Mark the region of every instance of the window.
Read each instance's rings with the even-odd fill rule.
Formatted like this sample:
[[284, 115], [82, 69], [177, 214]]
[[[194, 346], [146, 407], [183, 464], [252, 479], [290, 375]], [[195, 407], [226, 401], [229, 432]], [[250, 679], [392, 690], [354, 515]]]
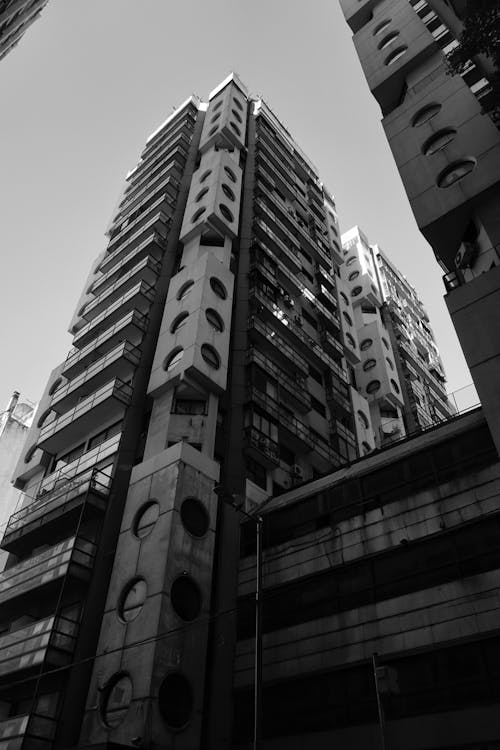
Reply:
[[246, 459], [246, 473], [248, 478], [258, 486], [265, 490], [267, 489], [267, 476], [266, 469], [262, 466], [256, 461], [248, 457]]
[[311, 282], [313, 283], [314, 282], [314, 278], [302, 265], [301, 270], [302, 274]]
[[340, 297], [342, 301], [344, 304], [349, 305], [349, 300], [347, 296], [342, 292], [340, 292]]
[[393, 64], [398, 60], [405, 54], [408, 49], [409, 48], [405, 45], [392, 51], [390, 55], [386, 58], [385, 63], [386, 66], [389, 66]]
[[211, 123], [215, 123], [220, 117], [220, 112], [218, 112], [212, 117], [211, 122]]
[[394, 365], [390, 358], [388, 357], [386, 357], [386, 361], [388, 366], [390, 370], [394, 370]]
[[385, 348], [389, 350], [389, 345], [387, 341], [383, 336], [381, 339], [381, 340]]
[[189, 313], [186, 311], [176, 317], [172, 324], [170, 328], [170, 332], [173, 333], [177, 332], [182, 325], [186, 322], [188, 317], [189, 317]]
[[357, 261], [357, 257], [356, 256], [352, 256], [346, 260], [346, 266], [350, 266]]
[[355, 340], [352, 335], [348, 332], [346, 332], [345, 336], [345, 340], [346, 340], [350, 347], [354, 348], [356, 347], [356, 343]]
[[118, 606], [118, 612], [120, 619], [124, 622], [129, 622], [135, 619], [139, 614], [145, 602], [147, 593], [147, 586], [146, 581], [142, 578], [135, 578], [127, 584], [122, 592]]
[[184, 298], [194, 285], [194, 281], [193, 280], [189, 280], [182, 285], [177, 294], [177, 300], [180, 300]]
[[352, 320], [348, 314], [344, 311], [343, 310], [342, 316], [349, 326], [351, 326], [353, 325]]
[[400, 393], [400, 389], [398, 385], [395, 381], [396, 380], [391, 379], [390, 382], [392, 387], [394, 391], [398, 394]]
[[358, 410], [357, 413], [358, 419], [360, 423], [364, 428], [364, 429], [368, 429], [369, 425], [369, 421], [365, 414], [360, 410]]
[[372, 394], [376, 393], [380, 390], [381, 384], [379, 380], [375, 380], [371, 381], [367, 384], [366, 389], [367, 393]]
[[234, 109], [233, 110], [232, 108], [231, 113], [236, 120], [237, 122], [242, 123], [242, 119], [240, 114]]
[[321, 373], [312, 366], [310, 364], [308, 367], [309, 372], [309, 376], [314, 380], [321, 385], [323, 384], [323, 378]]
[[241, 132], [237, 125], [235, 123], [231, 122], [230, 121], [230, 126], [233, 130], [238, 136], [241, 136]]
[[199, 182], [202, 183], [211, 175], [212, 171], [211, 169], [207, 170], [206, 170], [200, 178]]
[[441, 188], [447, 188], [461, 180], [475, 169], [476, 165], [476, 159], [472, 158], [463, 159], [450, 165], [444, 170], [440, 174], [437, 179], [437, 185]]
[[364, 371], [368, 371], [376, 366], [376, 360], [372, 358], [370, 358], [365, 361], [363, 365], [363, 369]]
[[315, 397], [311, 396], [311, 405], [312, 409], [318, 413], [323, 417], [326, 418], [326, 409], [324, 405], [318, 400]]
[[412, 120], [412, 126], [417, 127], [421, 126], [439, 113], [442, 107], [442, 105], [438, 103], [431, 103], [418, 111], [414, 116]]
[[454, 128], [445, 128], [434, 134], [425, 142], [422, 148], [423, 155], [432, 155], [438, 152], [444, 148], [455, 139], [457, 132]]
[[352, 281], [358, 278], [360, 274], [360, 273], [357, 269], [349, 274], [348, 279], [350, 281]]
[[373, 36], [377, 36], [379, 34], [385, 29], [386, 29], [391, 22], [391, 19], [385, 19], [385, 20], [379, 23], [375, 28], [373, 32]]
[[388, 47], [399, 35], [399, 31], [394, 31], [387, 35], [379, 44], [377, 49], [382, 50]]
[[158, 519], [160, 511], [160, 507], [158, 501], [154, 499], [151, 499], [141, 506], [137, 512], [132, 525], [133, 534], [139, 539], [142, 539], [148, 536], [152, 531]]
[[373, 343], [373, 340], [369, 338], [362, 340], [360, 344], [360, 350], [365, 351], [371, 347]]
[[234, 173], [229, 167], [225, 166], [224, 169], [225, 172], [229, 178], [233, 183], [236, 183], [237, 179]]
[[166, 359], [164, 363], [164, 370], [170, 371], [176, 367], [182, 359], [184, 351], [182, 348], [176, 348], [171, 353]]
[[222, 183], [221, 188], [223, 192], [226, 196], [229, 199], [234, 202], [235, 200], [235, 196], [233, 192], [229, 186], [224, 183]]
[[209, 131], [208, 133], [208, 137], [209, 137], [216, 133], [218, 129], [218, 125], [214, 125]]
[[224, 300], [227, 298], [227, 292], [224, 286], [221, 281], [220, 281], [215, 277], [210, 277], [210, 285], [214, 293], [220, 298]]
[[198, 194], [195, 199], [195, 202], [198, 203], [202, 198], [202, 197], [208, 193], [209, 189], [208, 187], [204, 187]]
[[363, 451], [363, 455], [366, 455], [372, 451], [372, 449], [370, 445], [365, 441], [363, 441], [361, 446]]
[[200, 207], [193, 215], [191, 219], [191, 223], [195, 223], [206, 211], [206, 207]]
[[240, 110], [243, 110], [243, 106], [239, 100], [235, 97], [233, 100], [234, 105]]
[[352, 297], [355, 297], [359, 296], [362, 292], [362, 288], [361, 286], [357, 286], [352, 289], [351, 294]]
[[175, 398], [173, 404], [172, 413], [182, 415], [207, 415], [207, 401], [203, 399], [193, 399]]
[[206, 318], [209, 324], [215, 331], [220, 332], [224, 331], [224, 325], [223, 321], [221, 317], [214, 309], [208, 308], [206, 311]]
[[317, 322], [314, 317], [307, 312], [303, 307], [302, 309], [302, 316], [307, 323], [316, 330], [317, 330], [318, 326]]
[[225, 219], [229, 222], [233, 222], [234, 221], [234, 217], [230, 210], [229, 209], [225, 204], [220, 203], [219, 208], [220, 212]]
[[53, 395], [61, 385], [62, 383], [62, 378], [57, 378], [51, 386], [48, 392], [48, 395]]
[[220, 369], [220, 358], [218, 354], [213, 347], [204, 343], [201, 347], [201, 355], [203, 359], [211, 368], [216, 369]]
[[[122, 420], [121, 420], [101, 431], [89, 439], [86, 450], [90, 450], [96, 447], [120, 432], [122, 428]], [[80, 447], [71, 451], [72, 458], [69, 460], [73, 460], [83, 453], [83, 446]], [[77, 454], [75, 452], [77, 451], [81, 451]]]

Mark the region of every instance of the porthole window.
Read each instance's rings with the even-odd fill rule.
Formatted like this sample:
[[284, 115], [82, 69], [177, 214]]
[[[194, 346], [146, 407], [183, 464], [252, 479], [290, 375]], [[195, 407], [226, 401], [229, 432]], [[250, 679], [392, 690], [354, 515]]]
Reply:
[[232, 109], [231, 112], [237, 122], [242, 123], [242, 119], [240, 114], [234, 109]]
[[53, 395], [61, 385], [62, 383], [62, 378], [57, 378], [51, 386], [48, 392], [48, 395]]
[[187, 498], [182, 504], [180, 511], [181, 519], [184, 527], [188, 533], [195, 537], [200, 538], [204, 536], [208, 530], [209, 524], [209, 519], [208, 514], [203, 504], [197, 498]]
[[376, 366], [376, 360], [372, 358], [366, 360], [363, 364], [363, 369], [364, 371], [368, 371]]
[[164, 368], [167, 372], [173, 369], [179, 364], [182, 359], [184, 352], [183, 348], [176, 348], [166, 359], [164, 364]]
[[139, 508], [132, 525], [133, 534], [139, 539], [143, 539], [151, 533], [159, 517], [160, 507], [158, 501], [151, 499]]
[[236, 183], [237, 179], [236, 176], [232, 170], [227, 166], [225, 166], [224, 169], [225, 172], [229, 178], [233, 183]]
[[235, 200], [235, 195], [229, 186], [224, 183], [222, 183], [221, 188], [226, 197], [230, 199], [230, 200], [234, 202]]
[[369, 338], [365, 338], [367, 339], [362, 340], [360, 344], [360, 350], [365, 351], [371, 347], [373, 343], [373, 340]]
[[171, 673], [165, 677], [160, 686], [158, 697], [158, 704], [160, 713], [169, 728], [175, 730], [181, 730], [188, 724], [193, 712], [193, 694], [191, 685], [185, 676], [180, 673]]
[[206, 311], [206, 318], [209, 324], [215, 331], [220, 332], [224, 331], [224, 325], [223, 321], [221, 317], [214, 309], [208, 308]]
[[353, 325], [352, 320], [348, 314], [347, 314], [344, 310], [342, 314], [345, 321], [346, 321], [348, 325], [352, 326]]
[[220, 205], [219, 203], [219, 209], [222, 215], [228, 222], [232, 222], [234, 221], [234, 217], [228, 207], [221, 203]]
[[199, 182], [202, 183], [211, 175], [212, 171], [211, 169], [207, 170], [206, 170], [200, 178]]
[[33, 444], [27, 451], [24, 457], [24, 463], [29, 463], [32, 459], [36, 450], [37, 450], [37, 444]]
[[355, 348], [355, 341], [352, 335], [348, 332], [345, 334], [345, 338], [348, 344], [353, 348]]
[[368, 429], [369, 425], [369, 421], [365, 414], [360, 410], [358, 410], [357, 413], [358, 419], [359, 421], [365, 429]]
[[346, 266], [350, 266], [351, 265], [358, 260], [356, 256], [350, 256], [346, 261]]
[[214, 112], [218, 110], [219, 110], [222, 105], [223, 101], [221, 98], [213, 107], [213, 109], [212, 111]]
[[362, 288], [361, 286], [357, 286], [353, 288], [351, 292], [351, 296], [354, 297], [359, 296], [362, 292]]
[[224, 286], [221, 281], [220, 281], [215, 277], [210, 277], [210, 285], [214, 293], [220, 298], [224, 300], [227, 298], [227, 292]]
[[219, 126], [218, 125], [214, 125], [209, 131], [208, 133], [208, 137], [210, 137], [217, 132]]
[[208, 187], [204, 187], [198, 194], [195, 199], [196, 204], [197, 203], [209, 192], [209, 188]]
[[437, 179], [437, 185], [441, 188], [448, 188], [461, 180], [475, 169], [476, 165], [476, 160], [472, 158], [467, 158], [453, 163], [440, 173]]
[[427, 156], [435, 154], [444, 148], [455, 139], [457, 132], [454, 128], [446, 128], [439, 131], [429, 138], [424, 144], [422, 148], [423, 154]]
[[107, 683], [102, 691], [100, 699], [100, 717], [107, 728], [114, 728], [120, 725], [123, 721], [129, 708], [132, 698], [133, 688], [131, 678], [126, 673], [116, 673]]
[[407, 52], [408, 48], [405, 44], [404, 46], [399, 47], [392, 51], [385, 60], [385, 65], [388, 66], [392, 65], [398, 60]]
[[401, 393], [400, 392], [400, 389], [398, 385], [395, 381], [396, 380], [391, 379], [390, 382], [392, 387], [397, 394]]
[[212, 116], [211, 123], [215, 123], [220, 117], [221, 112], [217, 112], [213, 117]]
[[345, 303], [343, 304], [349, 305], [349, 300], [347, 296], [342, 292], [340, 292], [340, 294], [341, 300]]
[[379, 23], [375, 28], [372, 35], [376, 36], [378, 35], [390, 25], [391, 21], [391, 19], [385, 19], [385, 20]]
[[123, 591], [119, 601], [118, 610], [120, 619], [125, 622], [130, 622], [138, 616], [145, 602], [147, 593], [147, 586], [146, 581], [142, 578], [135, 578], [127, 584]]
[[418, 127], [422, 125], [427, 122], [439, 113], [442, 107], [440, 103], [432, 103], [427, 105], [418, 111], [414, 116], [412, 120], [412, 127]]
[[204, 361], [213, 369], [220, 369], [220, 358], [218, 354], [213, 347], [204, 343], [201, 347], [201, 355]]
[[37, 422], [37, 427], [40, 428], [46, 423], [49, 417], [52, 412], [52, 408], [49, 408], [44, 411], [40, 417]]
[[366, 390], [368, 394], [373, 394], [379, 391], [381, 386], [381, 384], [379, 380], [373, 380], [368, 383], [366, 387]]
[[238, 136], [241, 136], [241, 132], [239, 128], [235, 123], [231, 122], [230, 121], [230, 126], [233, 130]]
[[348, 279], [350, 281], [352, 281], [358, 278], [360, 274], [360, 273], [357, 269], [349, 274]]
[[200, 207], [194, 214], [191, 219], [191, 223], [195, 223], [206, 211], [206, 207]]
[[233, 101], [234, 105], [240, 110], [242, 111], [243, 110], [243, 106], [240, 101], [236, 98], [234, 98]]
[[182, 285], [177, 294], [177, 300], [179, 300], [183, 299], [192, 288], [194, 284], [194, 280], [189, 280]]
[[387, 341], [384, 337], [381, 337], [381, 340], [383, 344], [386, 349], [389, 349], [389, 345]]
[[186, 311], [176, 317], [170, 328], [170, 332], [173, 333], [177, 332], [182, 325], [186, 322], [188, 317], [189, 317], [189, 313]]
[[186, 622], [190, 622], [196, 619], [200, 614], [202, 603], [202, 599], [200, 589], [193, 579], [187, 575], [183, 575], [175, 580], [172, 585], [170, 592], [170, 597], [173, 609], [180, 618]]
[[390, 358], [387, 357], [386, 360], [388, 366], [390, 370], [394, 370], [394, 365]]
[[398, 37], [400, 32], [398, 31], [393, 31], [385, 37], [382, 40], [379, 44], [378, 47], [379, 50], [382, 50], [386, 48]]

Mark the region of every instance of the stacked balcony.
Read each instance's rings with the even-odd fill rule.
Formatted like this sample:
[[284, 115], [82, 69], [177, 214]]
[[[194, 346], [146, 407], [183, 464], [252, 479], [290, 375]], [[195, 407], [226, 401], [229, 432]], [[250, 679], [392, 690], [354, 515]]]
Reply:
[[103, 274], [96, 279], [91, 288], [91, 293], [95, 295], [100, 295], [107, 289], [122, 275], [131, 269], [134, 264], [148, 257], [158, 261], [163, 252], [162, 245], [162, 239], [155, 231], [137, 246], [123, 253], [123, 248], [119, 248], [105, 257], [99, 267], [99, 271]]
[[41, 429], [38, 446], [47, 452], [55, 455], [68, 445], [76, 444], [86, 435], [99, 425], [118, 419], [119, 416], [130, 403], [132, 395], [132, 387], [118, 379], [114, 378], [82, 401], [75, 407], [60, 417], [50, 422]]
[[248, 328], [251, 339], [256, 341], [260, 350], [271, 354], [272, 358], [285, 368], [292, 368], [292, 372], [298, 372], [305, 376], [308, 374], [308, 365], [307, 360], [298, 353], [278, 332], [273, 326], [267, 324], [258, 318], [252, 316], [248, 322]]
[[311, 397], [307, 390], [307, 379], [298, 372], [292, 377], [280, 367], [276, 363], [274, 360], [267, 357], [259, 350], [252, 347], [248, 351], [246, 360], [247, 364], [255, 364], [259, 366], [279, 383], [280, 389], [285, 391], [287, 400], [299, 411], [305, 413], [309, 412], [311, 408]]
[[4, 750], [20, 750], [24, 745], [25, 740], [32, 741], [37, 750], [48, 750], [52, 744], [56, 729], [56, 719], [35, 713], [31, 713], [10, 718], [0, 722], [0, 747]]
[[27, 626], [0, 636], [0, 680], [17, 673], [34, 669], [44, 663], [47, 668], [56, 668], [69, 663], [74, 649], [77, 633], [78, 623], [65, 617], [51, 616], [32, 623]]
[[268, 469], [273, 469], [279, 466], [279, 445], [274, 441], [254, 427], [250, 426], [245, 429], [244, 436], [243, 449], [246, 454]]

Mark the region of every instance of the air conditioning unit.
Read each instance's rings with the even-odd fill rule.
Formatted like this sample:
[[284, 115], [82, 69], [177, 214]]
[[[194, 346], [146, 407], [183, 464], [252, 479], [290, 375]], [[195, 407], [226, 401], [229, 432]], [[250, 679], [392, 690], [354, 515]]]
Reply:
[[460, 269], [469, 268], [472, 266], [478, 254], [478, 247], [477, 243], [464, 242], [460, 249], [457, 253], [454, 260], [456, 267]]
[[292, 476], [297, 479], [303, 479], [303, 470], [301, 466], [296, 464], [292, 466], [291, 471]]
[[285, 294], [284, 298], [283, 302], [284, 301], [285, 306], [289, 307], [290, 308], [294, 307], [294, 300], [287, 294]]

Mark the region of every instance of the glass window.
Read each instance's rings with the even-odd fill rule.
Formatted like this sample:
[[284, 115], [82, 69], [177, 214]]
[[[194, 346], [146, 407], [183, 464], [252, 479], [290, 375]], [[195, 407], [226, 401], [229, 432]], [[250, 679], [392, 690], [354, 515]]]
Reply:
[[167, 372], [170, 371], [178, 365], [182, 359], [184, 352], [183, 348], [178, 348], [173, 351], [165, 361], [164, 368]]
[[135, 517], [132, 527], [133, 533], [137, 538], [142, 539], [148, 536], [152, 531], [159, 516], [160, 508], [159, 504], [157, 500], [151, 499], [140, 507]]
[[379, 380], [375, 380], [371, 381], [367, 384], [366, 389], [367, 393], [372, 394], [376, 393], [380, 390], [381, 384]]
[[377, 49], [382, 50], [388, 47], [399, 35], [399, 31], [394, 31], [387, 35], [379, 44]]
[[472, 158], [468, 158], [454, 163], [441, 172], [437, 180], [437, 183], [440, 188], [447, 188], [459, 181], [472, 172], [476, 166], [476, 160]]
[[121, 595], [118, 609], [120, 618], [125, 622], [129, 622], [133, 620], [137, 617], [145, 603], [147, 592], [147, 586], [146, 581], [142, 578], [136, 578], [126, 586]]
[[369, 425], [369, 421], [365, 414], [361, 410], [357, 410], [357, 414], [359, 421], [365, 429], [368, 429]]
[[220, 298], [224, 300], [227, 298], [227, 292], [224, 286], [220, 280], [215, 277], [211, 277], [210, 281], [210, 285], [214, 293]]
[[362, 292], [362, 288], [361, 286], [357, 286], [353, 288], [351, 292], [351, 296], [354, 297], [359, 296]]
[[374, 368], [377, 364], [375, 359], [371, 358], [365, 361], [363, 365], [363, 371], [367, 371]]
[[229, 199], [234, 202], [235, 200], [235, 196], [233, 192], [230, 187], [226, 184], [222, 182], [221, 188], [223, 192], [226, 196]]
[[210, 308], [206, 310], [206, 318], [209, 324], [215, 331], [220, 332], [224, 331], [224, 324], [222, 319], [220, 315], [213, 309]]
[[224, 169], [225, 172], [229, 178], [233, 183], [236, 183], [237, 179], [234, 173], [229, 167], [225, 166]]
[[208, 187], [204, 187], [198, 194], [195, 199], [196, 204], [197, 203], [208, 193], [209, 189]]
[[360, 344], [360, 350], [365, 351], [371, 347], [373, 343], [373, 340], [369, 338], [365, 338]]
[[438, 103], [431, 103], [418, 111], [414, 116], [412, 120], [412, 126], [417, 127], [421, 126], [439, 113], [442, 107], [442, 105]]
[[194, 280], [189, 280], [182, 285], [177, 294], [177, 300], [180, 300], [185, 297], [188, 292], [190, 291], [194, 284]]
[[206, 207], [200, 207], [193, 215], [191, 219], [191, 223], [195, 223], [206, 211]]
[[120, 725], [124, 719], [131, 703], [133, 690], [131, 678], [126, 674], [120, 673], [113, 676], [108, 682], [101, 694], [101, 717], [105, 725], [110, 728], [114, 728]]
[[387, 57], [385, 61], [385, 65], [388, 66], [392, 65], [404, 55], [409, 48], [406, 46], [401, 46], [396, 49]]
[[209, 524], [209, 516], [202, 502], [196, 498], [187, 498], [182, 504], [180, 511], [181, 519], [184, 527], [188, 533], [195, 537], [200, 538], [204, 536], [208, 530]]
[[424, 155], [432, 155], [438, 152], [444, 148], [455, 139], [457, 132], [454, 128], [447, 128], [441, 130], [436, 133], [423, 144], [422, 151]]
[[188, 312], [184, 312], [179, 315], [176, 318], [172, 324], [170, 328], [170, 333], [174, 333], [179, 330], [180, 327], [186, 322], [188, 317], [189, 317], [189, 313]]
[[202, 183], [211, 175], [212, 171], [211, 169], [207, 169], [200, 178], [199, 182]]
[[214, 348], [204, 343], [201, 348], [201, 355], [203, 359], [211, 368], [215, 369], [219, 369], [220, 365], [220, 358]]
[[232, 222], [234, 221], [234, 217], [230, 210], [229, 209], [225, 204], [220, 203], [219, 205], [219, 209], [222, 215], [228, 222]]
[[375, 28], [372, 35], [376, 36], [381, 33], [384, 29], [386, 29], [391, 22], [391, 19], [385, 19], [385, 20], [379, 23]]

